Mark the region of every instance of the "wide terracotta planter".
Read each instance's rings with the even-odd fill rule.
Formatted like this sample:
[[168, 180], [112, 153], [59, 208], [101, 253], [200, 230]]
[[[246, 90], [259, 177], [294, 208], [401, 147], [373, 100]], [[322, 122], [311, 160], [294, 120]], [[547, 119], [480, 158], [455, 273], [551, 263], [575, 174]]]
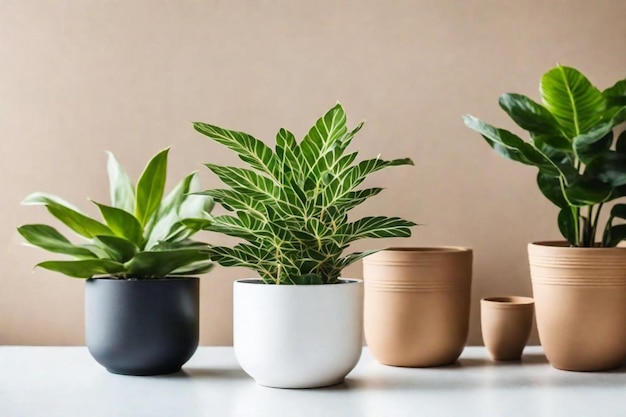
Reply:
[[620, 367], [626, 359], [626, 248], [574, 248], [563, 242], [540, 242], [529, 244], [528, 249], [538, 331], [541, 342], [548, 360], [554, 368], [575, 371], [601, 371]]
[[472, 249], [457, 247], [434, 247], [430, 248], [392, 248], [378, 252], [364, 259], [364, 280], [365, 284], [364, 321], [366, 341], [373, 356], [380, 362], [387, 365], [411, 367], [426, 367], [446, 365], [456, 361], [464, 348], [468, 336], [472, 266]]

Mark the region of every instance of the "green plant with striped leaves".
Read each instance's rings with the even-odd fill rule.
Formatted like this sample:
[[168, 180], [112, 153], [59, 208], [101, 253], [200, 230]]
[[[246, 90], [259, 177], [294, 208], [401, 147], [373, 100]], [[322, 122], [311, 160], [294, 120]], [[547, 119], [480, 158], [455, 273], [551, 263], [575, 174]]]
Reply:
[[[527, 131], [530, 138], [526, 141], [509, 131], [492, 126], [470, 115], [463, 116], [467, 126], [482, 135], [495, 152], [508, 159], [538, 168], [537, 183], [543, 195], [559, 208], [558, 225], [562, 235], [573, 247], [614, 246], [626, 239], [626, 204], [613, 204], [606, 222], [602, 227], [601, 211], [609, 203], [626, 196], [626, 132], [617, 135], [618, 127], [626, 121], [626, 79], [620, 80], [611, 87], [601, 91], [576, 69], [559, 65], [543, 75], [540, 84], [542, 105], [523, 95], [508, 93], [501, 96], [499, 102], [500, 106], [518, 126]], [[598, 233], [602, 238], [596, 240]]]
[[369, 175], [388, 167], [414, 164], [410, 159], [385, 160], [378, 158], [355, 162], [358, 152], [347, 152], [348, 147], [363, 123], [348, 131], [344, 109], [338, 103], [315, 123], [299, 144], [292, 133], [285, 129], [278, 131], [274, 150], [261, 141], [246, 133], [229, 130], [204, 123], [194, 123], [194, 129], [235, 152], [248, 168], [222, 166], [210, 163], [205, 165], [229, 188], [204, 191], [203, 195], [210, 196], [231, 213], [212, 217], [206, 229], [245, 240], [233, 247], [211, 246], [211, 259], [224, 267], [239, 266], [255, 270], [265, 284], [334, 284], [345, 267], [377, 250], [343, 254], [350, 244], [358, 239], [375, 238], [409, 237], [415, 223], [396, 217], [373, 216], [349, 221], [348, 212], [370, 198], [380, 193], [383, 188], [358, 188]]
[[53, 227], [43, 224], [29, 224], [19, 227], [18, 231], [28, 243], [54, 253], [66, 255], [75, 259], [40, 262], [36, 266], [78, 278], [88, 278], [104, 276], [120, 279], [145, 279], [196, 275], [208, 272], [214, 264], [208, 259], [208, 246], [204, 243], [195, 241], [190, 238], [208, 223], [209, 213], [213, 206], [211, 197], [193, 194], [201, 189], [196, 173], [189, 174], [164, 198], [164, 192], [167, 170], [168, 149], [164, 149], [148, 162], [135, 187], [113, 154], [109, 153], [108, 172], [110, 186], [111, 206], [92, 201], [100, 211], [103, 221], [91, 218], [69, 203], [56, 196], [38, 192], [30, 195], [21, 203], [25, 205], [43, 205], [57, 219], [83, 239], [83, 243], [73, 243]]

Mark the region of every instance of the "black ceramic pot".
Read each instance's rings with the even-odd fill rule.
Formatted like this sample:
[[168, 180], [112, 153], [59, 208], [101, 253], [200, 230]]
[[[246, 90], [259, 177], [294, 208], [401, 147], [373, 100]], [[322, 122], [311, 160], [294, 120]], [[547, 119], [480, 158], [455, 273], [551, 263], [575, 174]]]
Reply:
[[171, 373], [179, 371], [182, 365], [189, 360], [197, 348], [199, 337], [199, 278], [178, 278], [131, 280], [121, 280], [104, 278], [86, 280], [85, 307], [86, 343], [89, 351], [96, 361], [113, 373], [131, 375], [154, 375]]

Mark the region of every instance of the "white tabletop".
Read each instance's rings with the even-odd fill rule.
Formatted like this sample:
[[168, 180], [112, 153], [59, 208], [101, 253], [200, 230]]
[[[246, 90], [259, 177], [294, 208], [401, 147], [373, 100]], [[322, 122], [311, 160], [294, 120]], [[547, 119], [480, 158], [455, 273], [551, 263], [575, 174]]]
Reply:
[[360, 362], [344, 383], [330, 388], [309, 390], [287, 390], [267, 388], [256, 385], [237, 365], [232, 348], [222, 347], [202, 347], [186, 365], [183, 373], [157, 377], [133, 377], [110, 374], [95, 362], [84, 347], [5, 347], [0, 347], [0, 417], [125, 417], [156, 417], [163, 416], [198, 417], [257, 416], [280, 417], [317, 416], [327, 417], [464, 416], [534, 416], [595, 416], [626, 416], [626, 369], [603, 373], [579, 373], [559, 371], [550, 367], [537, 347], [526, 348], [522, 363], [496, 363], [490, 360], [483, 348], [468, 347], [457, 364], [442, 368], [416, 369], [387, 367], [376, 363], [365, 348]]

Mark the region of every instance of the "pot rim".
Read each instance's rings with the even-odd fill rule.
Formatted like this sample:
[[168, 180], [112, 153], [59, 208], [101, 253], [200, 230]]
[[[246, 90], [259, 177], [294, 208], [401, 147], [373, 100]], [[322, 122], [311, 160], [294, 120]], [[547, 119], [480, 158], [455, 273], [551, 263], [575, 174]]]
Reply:
[[170, 282], [193, 281], [199, 281], [200, 277], [196, 277], [188, 276], [190, 277], [182, 276], [159, 278], [153, 278], [131, 279], [124, 279], [114, 278], [110, 276], [103, 276], [101, 277], [93, 277], [86, 280], [88, 282], [100, 281], [107, 282], [124, 282], [128, 283], [147, 282]]
[[[234, 284], [245, 284], [262, 285], [265, 287], [281, 287], [285, 288], [308, 287], [312, 287], [316, 288], [323, 287], [331, 287], [336, 284], [315, 284], [299, 285], [281, 284], [283, 285], [275, 284], [265, 284], [261, 278], [242, 278], [234, 281]], [[363, 280], [354, 278], [339, 278], [340, 283], [347, 284], [363, 284]]]
[[429, 253], [437, 253], [460, 252], [465, 252], [472, 251], [472, 248], [464, 246], [444, 245], [436, 245], [432, 246], [417, 246], [413, 247], [409, 246], [405, 247], [391, 247], [383, 249], [376, 253], [385, 252], [394, 252], [401, 253], [406, 252]]
[[626, 247], [622, 247], [618, 246], [614, 247], [602, 247], [598, 246], [590, 247], [576, 247], [572, 246], [566, 241], [560, 241], [546, 240], [548, 241], [543, 241], [529, 242], [528, 246], [553, 248], [563, 250], [591, 251], [606, 250], [626, 250]]
[[522, 296], [491, 296], [489, 297], [483, 297], [481, 300], [481, 304], [486, 304], [490, 306], [506, 308], [507, 307], [523, 306], [534, 305], [534, 299], [530, 297]]

